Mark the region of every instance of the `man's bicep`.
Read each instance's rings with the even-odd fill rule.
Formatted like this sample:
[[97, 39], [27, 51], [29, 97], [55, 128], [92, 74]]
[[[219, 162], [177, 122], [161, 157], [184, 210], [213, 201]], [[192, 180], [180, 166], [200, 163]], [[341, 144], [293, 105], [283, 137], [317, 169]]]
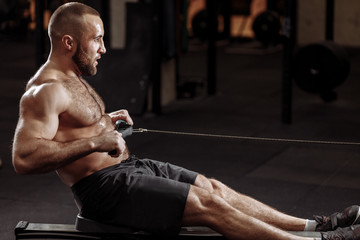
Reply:
[[13, 143], [13, 162], [15, 170], [20, 173], [21, 172], [25, 173], [34, 162], [31, 160], [35, 153], [44, 151], [44, 145], [51, 146], [46, 144], [47, 140], [51, 141], [56, 134], [57, 122], [50, 124], [51, 118], [54, 118], [54, 122], [58, 118], [51, 117], [46, 119], [42, 118], [35, 117], [31, 115], [26, 115], [24, 116], [20, 116]]
[[56, 115], [51, 114], [42, 118], [30, 116], [23, 117], [19, 122], [18, 129], [23, 138], [30, 140], [31, 138], [36, 139], [45, 139], [50, 140], [54, 138], [56, 134], [58, 126], [58, 116]]
[[52, 89], [43, 88], [36, 92], [25, 95], [21, 101], [20, 106], [20, 117], [18, 127], [25, 136], [29, 138], [41, 138], [50, 140], [54, 138], [57, 132], [58, 127], [59, 123], [59, 116], [65, 107], [63, 106], [64, 102], [62, 99], [54, 94]]

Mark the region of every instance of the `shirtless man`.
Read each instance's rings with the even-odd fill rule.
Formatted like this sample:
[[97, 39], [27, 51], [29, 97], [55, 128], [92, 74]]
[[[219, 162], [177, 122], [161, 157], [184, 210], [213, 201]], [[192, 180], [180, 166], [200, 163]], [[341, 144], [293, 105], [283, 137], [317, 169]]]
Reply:
[[[20, 102], [20, 113], [13, 144], [13, 164], [16, 172], [20, 174], [36, 174], [56, 171], [62, 181], [72, 189], [81, 212], [84, 216], [107, 223], [118, 224], [162, 234], [176, 234], [182, 226], [200, 225], [207, 226], [222, 234], [229, 239], [290, 239], [294, 240], [311, 239], [292, 235], [283, 230], [295, 231], [312, 230], [330, 231], [322, 234], [322, 239], [360, 239], [360, 231], [358, 215], [360, 210], [358, 206], [350, 207], [332, 217], [317, 217], [317, 221], [301, 219], [281, 213], [247, 196], [237, 193], [218, 181], [176, 166], [147, 159], [139, 159], [130, 156], [122, 135], [114, 129], [114, 124], [119, 118], [133, 125], [133, 121], [125, 109], [106, 114], [104, 104], [100, 97], [81, 76], [91, 76], [96, 74], [99, 59], [106, 51], [103, 40], [104, 33], [103, 24], [97, 11], [83, 4], [77, 3], [68, 3], [58, 8], [51, 17], [49, 25], [49, 35], [51, 42], [51, 51], [46, 62], [29, 81]], [[114, 156], [108, 153], [116, 149]], [[338, 225], [333, 225], [336, 217]]]

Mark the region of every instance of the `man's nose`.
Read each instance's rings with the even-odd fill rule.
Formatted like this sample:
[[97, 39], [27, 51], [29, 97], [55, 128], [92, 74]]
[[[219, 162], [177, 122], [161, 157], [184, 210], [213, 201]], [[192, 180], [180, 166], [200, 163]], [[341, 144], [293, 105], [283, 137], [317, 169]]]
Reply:
[[104, 45], [102, 45], [100, 49], [99, 53], [104, 54], [106, 53], [106, 49]]
[[101, 42], [100, 50], [99, 48], [99, 53], [104, 54], [106, 53], [106, 50], [103, 39]]

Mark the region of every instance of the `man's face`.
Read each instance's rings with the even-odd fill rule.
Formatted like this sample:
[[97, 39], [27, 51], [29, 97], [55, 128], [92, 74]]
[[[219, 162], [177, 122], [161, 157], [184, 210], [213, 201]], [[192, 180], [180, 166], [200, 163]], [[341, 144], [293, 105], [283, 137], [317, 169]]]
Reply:
[[84, 31], [82, 35], [81, 40], [77, 41], [77, 48], [75, 53], [73, 56], [73, 60], [82, 76], [94, 76], [97, 72], [97, 67], [98, 63], [97, 61], [106, 51], [103, 40], [104, 31], [102, 22], [100, 18], [96, 16], [90, 15], [84, 15], [84, 24], [85, 28], [82, 30]]

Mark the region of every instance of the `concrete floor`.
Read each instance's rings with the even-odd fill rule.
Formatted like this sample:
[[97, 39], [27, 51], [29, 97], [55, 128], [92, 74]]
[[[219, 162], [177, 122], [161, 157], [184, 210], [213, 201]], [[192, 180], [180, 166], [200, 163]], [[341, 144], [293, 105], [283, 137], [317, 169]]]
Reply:
[[[151, 133], [138, 133], [126, 139], [132, 153], [140, 157], [146, 157], [181, 165], [222, 181], [236, 190], [254, 197], [280, 210], [301, 217], [310, 218], [314, 214], [326, 214], [341, 210], [351, 204], [360, 204], [360, 155], [359, 146], [291, 143], [185, 136]], [[294, 85], [293, 112], [293, 123], [289, 125], [281, 123], [281, 98], [282, 54], [281, 50], [265, 54], [234, 53], [237, 46], [220, 42], [218, 49], [218, 91], [215, 96], [205, 97], [200, 94], [197, 98], [179, 100], [165, 107], [161, 116], [134, 116], [135, 127], [164, 130], [244, 136], [360, 142], [360, 50], [350, 49], [351, 63], [351, 73], [346, 82], [337, 88], [338, 100], [330, 103], [324, 103], [318, 96], [306, 93]], [[6, 240], [14, 239], [13, 229], [19, 220], [49, 223], [74, 223], [77, 210], [72, 198], [71, 191], [58, 179], [55, 173], [33, 176], [19, 176], [14, 173], [11, 163], [11, 145], [18, 114], [18, 103], [26, 82], [35, 70], [34, 46], [29, 43], [1, 41], [3, 60], [0, 66], [0, 114], [1, 124], [0, 153], [3, 163], [0, 173], [0, 231], [1, 239]], [[180, 73], [181, 78], [193, 77], [204, 80], [206, 71], [204, 46], [192, 45], [188, 53], [181, 56]]]

